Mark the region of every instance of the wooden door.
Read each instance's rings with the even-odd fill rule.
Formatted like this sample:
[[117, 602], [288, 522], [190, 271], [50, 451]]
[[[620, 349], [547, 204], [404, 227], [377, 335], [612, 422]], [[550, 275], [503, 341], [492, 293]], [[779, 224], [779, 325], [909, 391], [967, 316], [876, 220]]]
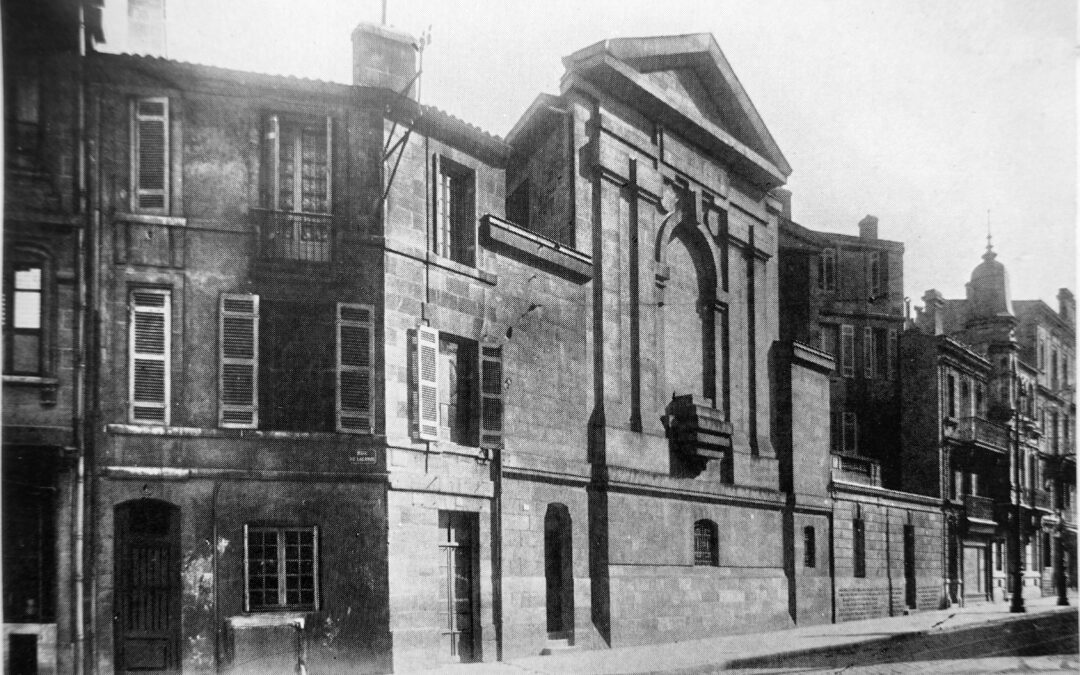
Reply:
[[441, 588], [445, 605], [443, 633], [447, 646], [442, 659], [454, 662], [471, 662], [480, 660], [478, 644], [479, 603], [478, 564], [478, 522], [476, 514], [444, 511], [439, 514]]
[[180, 613], [179, 512], [176, 507], [156, 500], [140, 500], [119, 505], [116, 510], [115, 609], [114, 621], [116, 641], [116, 670], [120, 673], [180, 673]]

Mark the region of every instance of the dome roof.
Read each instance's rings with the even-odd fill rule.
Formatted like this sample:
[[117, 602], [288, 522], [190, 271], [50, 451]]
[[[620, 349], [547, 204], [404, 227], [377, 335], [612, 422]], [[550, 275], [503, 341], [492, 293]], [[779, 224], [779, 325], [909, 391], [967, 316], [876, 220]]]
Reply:
[[988, 237], [987, 249], [982, 257], [983, 261], [973, 270], [970, 281], [967, 286], [969, 306], [968, 319], [984, 319], [1005, 316], [1013, 316], [1007, 271], [1002, 263], [996, 260], [997, 255], [993, 250]]

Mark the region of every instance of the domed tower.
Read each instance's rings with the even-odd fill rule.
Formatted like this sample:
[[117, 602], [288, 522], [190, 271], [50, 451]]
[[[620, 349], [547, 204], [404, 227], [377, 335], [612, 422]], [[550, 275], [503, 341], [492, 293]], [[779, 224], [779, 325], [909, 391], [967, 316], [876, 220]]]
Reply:
[[1015, 338], [1014, 330], [1018, 322], [1012, 310], [1008, 277], [1005, 267], [997, 258], [988, 234], [986, 251], [982, 257], [983, 262], [976, 266], [967, 285], [966, 319], [963, 340], [987, 357], [993, 365], [994, 373], [990, 399], [990, 417], [1004, 422], [1011, 417], [1015, 402], [1014, 381], [1019, 348]]

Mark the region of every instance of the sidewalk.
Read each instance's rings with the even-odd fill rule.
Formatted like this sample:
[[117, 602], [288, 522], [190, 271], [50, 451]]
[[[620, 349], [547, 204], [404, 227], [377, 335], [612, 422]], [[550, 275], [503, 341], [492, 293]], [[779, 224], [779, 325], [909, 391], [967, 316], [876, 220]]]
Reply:
[[502, 662], [453, 666], [439, 672], [462, 674], [529, 673], [553, 674], [570, 673], [606, 674], [691, 673], [740, 668], [781, 668], [783, 659], [805, 654], [868, 647], [872, 644], [907, 636], [942, 633], [981, 625], [1019, 621], [1041, 614], [1077, 611], [1077, 594], [1069, 593], [1070, 607], [1056, 607], [1056, 597], [1025, 598], [1026, 614], [1010, 614], [1006, 602], [974, 604], [964, 608], [954, 607], [945, 610], [921, 611], [910, 615], [833, 624], [816, 625], [763, 633], [734, 635], [675, 643], [596, 650], [563, 652], [548, 656], [525, 657]]

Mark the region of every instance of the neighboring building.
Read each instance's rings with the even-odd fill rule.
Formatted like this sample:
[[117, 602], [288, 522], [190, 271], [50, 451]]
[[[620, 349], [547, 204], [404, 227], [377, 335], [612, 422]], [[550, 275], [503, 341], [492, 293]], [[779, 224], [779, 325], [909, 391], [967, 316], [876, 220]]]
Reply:
[[903, 329], [903, 243], [878, 238], [878, 219], [868, 215], [859, 222], [859, 237], [808, 229], [790, 220], [790, 194], [784, 194], [785, 212], [780, 231], [780, 338], [813, 345], [833, 358], [828, 397], [817, 413], [829, 418], [831, 474], [829, 488], [831, 517], [834, 525], [835, 605], [836, 621], [895, 615], [912, 608], [938, 607], [942, 596], [941, 504], [923, 491], [907, 487], [908, 466], [901, 461], [901, 380], [898, 361], [899, 335]]
[[834, 357], [835, 367], [830, 386], [830, 428], [831, 446], [837, 468], [854, 481], [896, 489], [901, 483], [899, 458], [900, 412], [900, 380], [898, 370], [898, 337], [904, 325], [903, 276], [903, 243], [878, 238], [878, 219], [868, 215], [859, 224], [859, 237], [808, 229], [792, 221], [789, 215], [781, 221], [781, 338], [813, 345]]
[[1020, 458], [1015, 470], [1022, 512], [1021, 533], [1024, 544], [1016, 558], [1024, 585], [1048, 595], [1055, 592], [1054, 565], [1060, 551], [1068, 584], [1075, 585], [1075, 450], [1073, 445], [1075, 408], [1069, 383], [1075, 351], [1075, 320], [1073, 295], [1063, 288], [1059, 294], [1060, 310], [1056, 313], [1040, 301], [1010, 301], [1007, 273], [989, 245], [981, 263], [973, 271], [965, 300], [946, 300], [935, 290], [926, 291], [916, 324], [902, 337], [902, 367], [904, 386], [903, 458], [909, 490], [937, 488], [926, 492], [941, 498], [948, 517], [946, 534], [950, 601], [1000, 600], [1008, 596], [1012, 531], [1010, 527], [1014, 457]]
[[84, 285], [81, 230], [88, 218], [79, 202], [80, 166], [76, 160], [79, 126], [75, 92], [79, 85], [78, 71], [81, 7], [88, 36], [100, 39], [99, 2], [6, 0], [2, 5], [5, 122], [3, 300], [3, 543], [3, 672], [52, 672], [71, 669], [75, 636], [70, 619], [75, 601], [69, 590], [78, 571], [71, 554], [79, 533], [77, 522], [84, 449], [81, 421], [85, 411], [77, 395], [80, 370], [78, 347], [82, 326], [78, 305]]

